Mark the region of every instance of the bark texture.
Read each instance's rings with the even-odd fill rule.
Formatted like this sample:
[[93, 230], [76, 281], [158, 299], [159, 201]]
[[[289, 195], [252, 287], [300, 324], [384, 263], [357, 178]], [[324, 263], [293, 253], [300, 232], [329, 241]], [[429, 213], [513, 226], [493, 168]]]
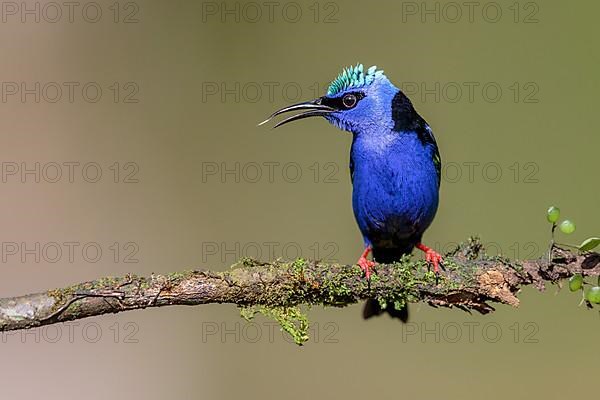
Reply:
[[475, 310], [481, 313], [488, 313], [494, 310], [492, 303], [519, 306], [517, 295], [521, 287], [529, 284], [543, 291], [546, 282], [554, 283], [578, 273], [587, 276], [600, 276], [600, 254], [594, 253], [581, 254], [555, 247], [551, 256], [536, 260], [514, 261], [498, 257], [486, 257], [478, 240], [471, 239], [445, 257], [445, 270], [439, 278], [427, 270], [425, 262], [406, 259], [394, 264], [376, 266], [376, 272], [368, 283], [358, 266], [299, 260], [289, 263], [276, 261], [267, 263], [244, 259], [225, 272], [212, 272], [208, 270], [195, 270], [165, 275], [108, 277], [59, 289], [16, 297], [0, 299], [0, 331], [26, 329], [66, 321], [131, 310], [176, 305], [196, 305], [212, 303], [233, 303], [251, 312], [242, 313], [249, 318], [258, 310], [273, 317], [300, 343], [306, 339], [297, 324], [305, 325], [297, 306], [305, 304], [317, 304], [341, 307], [372, 298], [401, 307], [405, 303], [423, 301], [435, 307], [457, 307], [467, 311]]

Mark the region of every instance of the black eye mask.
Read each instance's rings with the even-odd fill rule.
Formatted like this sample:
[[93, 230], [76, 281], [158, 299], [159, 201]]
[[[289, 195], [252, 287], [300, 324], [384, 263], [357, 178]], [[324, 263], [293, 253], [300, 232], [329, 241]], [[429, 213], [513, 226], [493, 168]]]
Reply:
[[[334, 98], [330, 98], [325, 96], [320, 98], [320, 104], [334, 108], [337, 110], [342, 111], [354, 108], [365, 96], [364, 92], [355, 92], [346, 93], [344, 96]], [[353, 95], [356, 100], [353, 104], [351, 103], [349, 97]]]

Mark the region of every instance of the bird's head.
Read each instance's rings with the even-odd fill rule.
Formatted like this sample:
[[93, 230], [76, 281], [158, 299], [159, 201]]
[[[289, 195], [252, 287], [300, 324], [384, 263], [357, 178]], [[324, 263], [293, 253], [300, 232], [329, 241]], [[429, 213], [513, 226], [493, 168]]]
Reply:
[[392, 124], [392, 100], [399, 90], [389, 81], [382, 71], [373, 66], [364, 71], [362, 63], [344, 69], [330, 85], [325, 95], [317, 99], [288, 106], [277, 111], [259, 125], [266, 123], [276, 116], [285, 113], [296, 111], [300, 112], [281, 121], [274, 126], [275, 128], [290, 122], [310, 117], [320, 116], [341, 129], [355, 133], [366, 131], [373, 127], [381, 129], [382, 125]]

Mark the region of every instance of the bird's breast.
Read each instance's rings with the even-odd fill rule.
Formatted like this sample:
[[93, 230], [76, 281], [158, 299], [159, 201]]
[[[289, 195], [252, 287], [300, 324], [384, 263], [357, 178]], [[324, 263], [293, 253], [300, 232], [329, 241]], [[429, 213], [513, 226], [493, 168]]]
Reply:
[[356, 219], [362, 234], [372, 241], [395, 241], [400, 239], [420, 236], [432, 221], [437, 210], [439, 185], [436, 171], [431, 156], [422, 148], [417, 148], [418, 152], [411, 152], [406, 149], [389, 149], [370, 152], [364, 149], [358, 152], [353, 148], [352, 156], [353, 172], [353, 208]]

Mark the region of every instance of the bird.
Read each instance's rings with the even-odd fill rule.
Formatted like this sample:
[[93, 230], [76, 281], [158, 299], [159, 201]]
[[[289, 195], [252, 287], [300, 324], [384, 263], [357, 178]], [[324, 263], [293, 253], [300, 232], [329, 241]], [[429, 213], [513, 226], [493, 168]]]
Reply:
[[[337, 128], [352, 134], [349, 166], [352, 185], [352, 207], [357, 224], [363, 238], [364, 248], [357, 262], [368, 281], [378, 263], [393, 263], [416, 248], [424, 252], [428, 265], [432, 265], [437, 277], [443, 260], [440, 254], [422, 242], [422, 236], [434, 219], [438, 208], [442, 166], [439, 149], [432, 130], [426, 121], [418, 114], [409, 98], [388, 79], [384, 71], [375, 66], [365, 69], [361, 63], [341, 69], [341, 73], [331, 82], [325, 95], [313, 100], [290, 105], [274, 112], [259, 126], [284, 113], [299, 112], [280, 121], [273, 128], [310, 117], [322, 117]], [[367, 319], [387, 312], [392, 317], [407, 322], [409, 309], [405, 306], [398, 311], [392, 303], [382, 307], [376, 299], [368, 299], [363, 310], [363, 317]], [[372, 260], [367, 259], [371, 252]]]

